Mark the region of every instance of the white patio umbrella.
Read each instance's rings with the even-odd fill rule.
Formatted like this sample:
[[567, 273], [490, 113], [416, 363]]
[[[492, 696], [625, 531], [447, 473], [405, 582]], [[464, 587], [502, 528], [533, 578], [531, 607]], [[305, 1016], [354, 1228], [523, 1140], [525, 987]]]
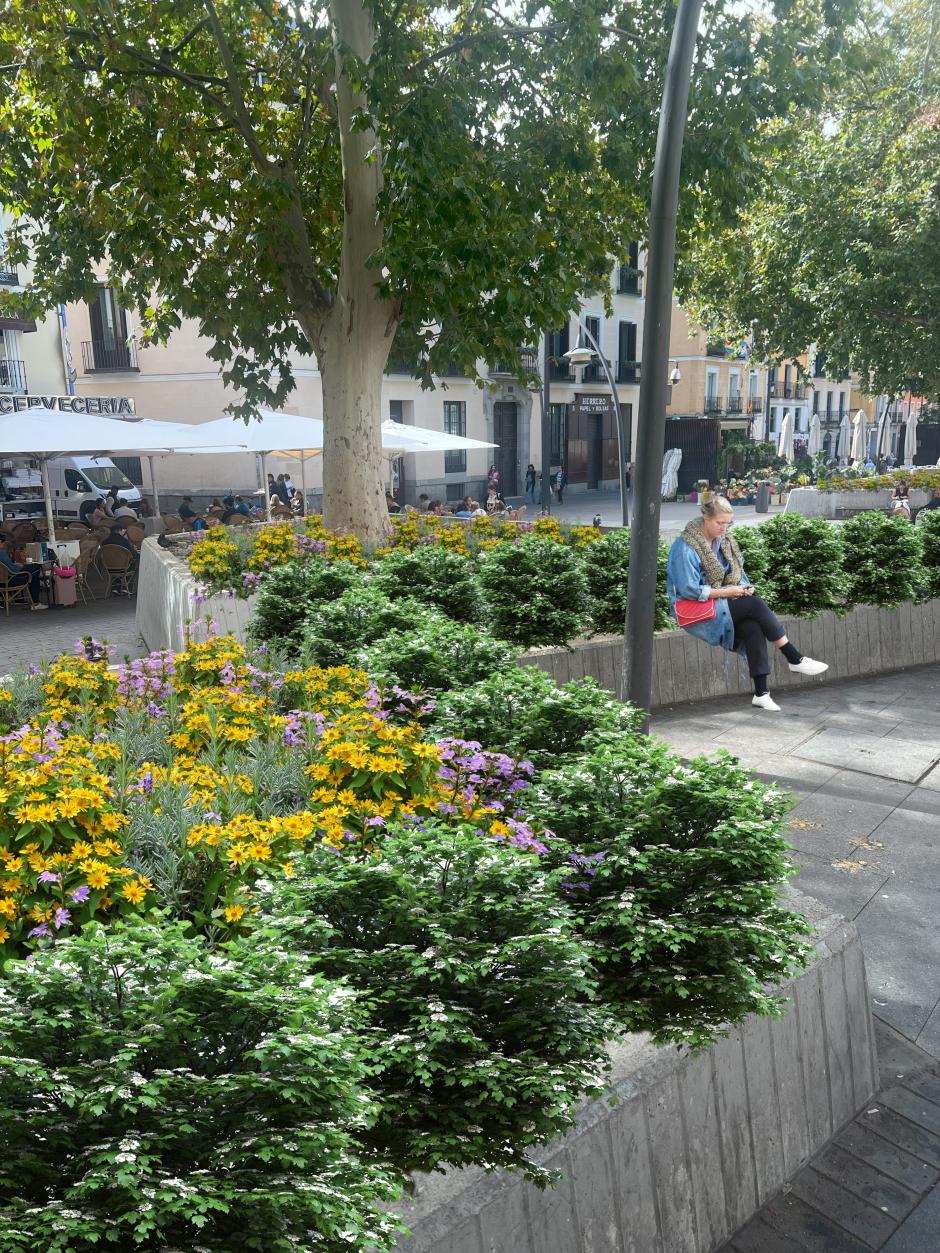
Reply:
[[879, 422], [875, 455], [877, 459], [885, 458], [891, 453], [892, 432], [890, 411], [886, 405]]
[[906, 464], [913, 466], [918, 447], [917, 437], [918, 419], [917, 412], [912, 410], [909, 414], [905, 424], [905, 447], [904, 458]]
[[792, 463], [794, 458], [794, 441], [793, 418], [790, 410], [785, 410], [778, 439], [777, 455], [788, 463]]
[[494, 443], [426, 428], [412, 426], [387, 420], [382, 425], [382, 446], [385, 451], [394, 451], [399, 454], [407, 452], [435, 452], [459, 450], [478, 450], [489, 449], [499, 446]]
[[866, 416], [863, 410], [858, 410], [853, 421], [853, 433], [850, 454], [850, 458], [854, 464], [862, 464], [867, 458], [867, 450], [868, 432]]
[[846, 410], [842, 416], [837, 439], [836, 456], [838, 460], [846, 460], [850, 457], [851, 439], [851, 427], [849, 414]]
[[[54, 513], [48, 471], [48, 461], [57, 457], [72, 454], [129, 454], [140, 455], [165, 454], [173, 450], [166, 440], [169, 430], [158, 431], [152, 428], [144, 434], [138, 424], [95, 415], [68, 413], [40, 406], [8, 414], [0, 414], [0, 455], [30, 457], [39, 461], [44, 494], [50, 543], [55, 543]], [[175, 428], [175, 424], [154, 424], [161, 428]]]
[[820, 419], [818, 413], [813, 413], [811, 418], [806, 451], [808, 456], [814, 456], [821, 452], [822, 448], [822, 440]]

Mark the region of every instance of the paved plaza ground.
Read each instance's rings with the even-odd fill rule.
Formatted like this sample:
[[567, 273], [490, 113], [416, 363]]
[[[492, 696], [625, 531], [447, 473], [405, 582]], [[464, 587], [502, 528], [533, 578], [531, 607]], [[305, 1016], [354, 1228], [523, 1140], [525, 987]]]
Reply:
[[725, 748], [765, 779], [786, 787], [794, 796], [787, 832], [799, 871], [795, 885], [855, 922], [861, 934], [878, 1034], [883, 1089], [865, 1111], [727, 1246], [728, 1253], [936, 1253], [940, 1245], [940, 828], [940, 665], [848, 682], [807, 681], [806, 689], [781, 694], [779, 715], [756, 710], [742, 697], [658, 710], [652, 729], [686, 756]]
[[144, 655], [147, 651], [137, 632], [135, 620], [136, 597], [120, 597], [98, 600], [65, 608], [52, 608], [37, 614], [16, 606], [6, 617], [0, 611], [0, 676], [46, 659], [52, 659], [63, 652], [73, 652], [77, 641], [83, 636], [89, 634], [100, 640], [106, 639], [113, 647], [112, 660], [119, 661], [126, 655], [133, 657]]

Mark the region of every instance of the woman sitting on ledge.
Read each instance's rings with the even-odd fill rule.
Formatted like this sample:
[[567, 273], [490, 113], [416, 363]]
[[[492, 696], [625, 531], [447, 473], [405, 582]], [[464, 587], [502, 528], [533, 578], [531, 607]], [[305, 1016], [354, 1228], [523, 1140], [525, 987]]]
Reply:
[[764, 710], [779, 711], [768, 690], [769, 662], [767, 640], [780, 649], [791, 671], [814, 676], [827, 670], [829, 665], [804, 656], [790, 643], [778, 619], [754, 589], [744, 571], [741, 551], [729, 530], [733, 518], [730, 502], [718, 495], [701, 505], [702, 518], [692, 520], [671, 546], [667, 571], [667, 590], [679, 625], [709, 644], [745, 654], [754, 687], [753, 705]]

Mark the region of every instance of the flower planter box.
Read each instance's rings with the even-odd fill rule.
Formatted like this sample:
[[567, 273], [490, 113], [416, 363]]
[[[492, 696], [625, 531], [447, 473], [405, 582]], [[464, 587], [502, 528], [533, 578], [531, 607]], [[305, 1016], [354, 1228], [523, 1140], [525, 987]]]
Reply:
[[192, 630], [201, 638], [205, 638], [209, 622], [213, 622], [222, 634], [230, 632], [243, 643], [256, 594], [243, 600], [215, 595], [203, 600], [198, 595], [199, 584], [190, 571], [187, 563], [168, 549], [161, 548], [154, 538], [146, 538], [141, 548], [135, 625], [150, 650], [168, 648], [177, 651], [185, 647], [187, 631]]
[[[806, 516], [822, 517], [831, 520], [867, 510], [890, 510], [892, 490], [888, 488], [870, 490], [862, 489], [847, 491], [821, 491], [815, 488], [793, 488], [789, 493], [786, 510]], [[924, 489], [911, 489], [909, 495], [912, 509], [916, 510], [926, 504], [932, 494]]]
[[869, 1100], [877, 1085], [877, 1067], [861, 946], [854, 926], [788, 888], [785, 901], [812, 921], [817, 956], [805, 972], [780, 990], [789, 1003], [779, 1021], [751, 1018], [703, 1054], [693, 1058], [673, 1048], [655, 1048], [642, 1036], [631, 1037], [611, 1047], [612, 1069], [609, 1095], [584, 1106], [571, 1133], [532, 1157], [563, 1173], [557, 1188], [540, 1192], [516, 1175], [469, 1168], [416, 1177], [413, 1198], [396, 1206], [413, 1234], [397, 1245], [403, 1253], [569, 1253], [577, 1248], [599, 1253], [653, 1253], [713, 1253]]

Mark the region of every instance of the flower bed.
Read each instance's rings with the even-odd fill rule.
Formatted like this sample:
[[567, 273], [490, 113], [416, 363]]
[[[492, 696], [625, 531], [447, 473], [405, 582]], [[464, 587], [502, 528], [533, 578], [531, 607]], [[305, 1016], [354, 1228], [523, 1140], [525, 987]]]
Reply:
[[[559, 690], [539, 672], [519, 670], [510, 655], [479, 679], [439, 671], [438, 692], [414, 695], [390, 675], [372, 677], [356, 666], [282, 665], [225, 637], [110, 669], [94, 643], [36, 676], [18, 676], [4, 694], [2, 879], [5, 968], [0, 988], [0, 1057], [16, 1088], [0, 1115], [6, 1142], [27, 1165], [0, 1187], [1, 1248], [183, 1247], [280, 1249], [302, 1239], [390, 1248], [394, 1224], [382, 1205], [405, 1171], [445, 1164], [504, 1164], [545, 1180], [525, 1151], [569, 1127], [583, 1094], [600, 1090], [609, 1035], [644, 1028], [657, 1040], [704, 1046], [730, 1021], [776, 1008], [768, 983], [782, 980], [803, 961], [802, 922], [776, 899], [788, 867], [779, 825], [786, 801], [728, 760], [683, 763], [663, 745], [632, 734], [632, 714], [585, 679]], [[431, 664], [401, 645], [417, 675]]]

